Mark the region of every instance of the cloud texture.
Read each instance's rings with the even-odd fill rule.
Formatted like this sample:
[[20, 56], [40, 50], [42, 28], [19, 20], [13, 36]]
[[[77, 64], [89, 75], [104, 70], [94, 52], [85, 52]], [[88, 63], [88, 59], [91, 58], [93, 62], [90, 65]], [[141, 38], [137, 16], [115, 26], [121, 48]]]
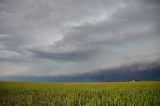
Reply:
[[[84, 1], [80, 0], [44, 0], [1, 0], [0, 3], [0, 76], [59, 76], [87, 75], [87, 73], [101, 73], [101, 70], [105, 70], [106, 73], [110, 72], [119, 73], [122, 68], [127, 72], [130, 70], [137, 72], [139, 67], [148, 71], [153, 67], [159, 69], [160, 65], [160, 51], [159, 47], [160, 33], [160, 26], [159, 21], [160, 17], [159, 13], [160, 7], [160, 2], [156, 0], [88, 0]], [[134, 65], [137, 68], [133, 68]]]

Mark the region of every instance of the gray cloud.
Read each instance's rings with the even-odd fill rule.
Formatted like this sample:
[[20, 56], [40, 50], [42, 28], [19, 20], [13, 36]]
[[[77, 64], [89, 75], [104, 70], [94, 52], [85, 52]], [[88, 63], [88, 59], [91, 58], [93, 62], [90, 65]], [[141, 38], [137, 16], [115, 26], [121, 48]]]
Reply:
[[82, 60], [86, 59], [85, 60], [90, 58], [94, 56], [92, 55], [96, 53], [94, 52], [98, 52], [95, 50], [81, 50], [66, 52], [59, 52], [57, 51], [53, 52], [41, 51], [43, 50], [39, 51], [35, 50], [36, 49], [32, 50], [30, 49], [29, 51], [35, 54], [32, 54], [37, 57], [50, 59], [58, 61], [60, 60], [65, 61], [78, 61]]
[[[76, 75], [62, 76], [63, 75], [59, 76], [22, 76], [24, 77], [18, 76], [10, 76], [0, 77], [1, 80], [5, 80], [24, 81], [58, 81], [68, 82], [69, 81], [90, 81], [88, 82], [95, 81], [125, 81], [129, 80], [129, 81], [134, 79], [135, 80], [159, 80], [160, 76], [159, 67], [160, 64], [154, 63], [150, 63], [152, 64], [140, 64], [142, 65], [134, 64], [135, 65], [121, 67], [117, 69], [116, 68], [107, 70], [96, 70], [95, 72], [89, 73], [85, 73]], [[134, 72], [133, 70], [130, 70], [134, 68]], [[137, 68], [138, 67], [140, 68]], [[117, 71], [118, 70], [120, 71]]]
[[10, 39], [10, 36], [5, 34], [0, 34], [0, 41], [2, 42], [7, 40]]
[[[159, 35], [160, 31], [159, 30], [160, 26], [159, 21], [160, 17], [159, 13], [160, 7], [160, 2], [157, 0], [117, 0], [89, 0], [85, 1], [79, 0], [69, 0], [67, 1], [63, 0], [59, 1], [41, 0], [12, 0], [14, 1], [6, 0], [1, 0], [0, 3], [0, 60], [4, 65], [7, 62], [15, 64], [17, 68], [20, 61], [27, 64], [23, 67], [31, 67], [19, 74], [19, 70], [16, 75], [23, 75], [27, 73], [27, 71], [35, 75], [60, 75], [81, 74], [103, 69], [107, 71], [112, 68], [119, 69], [116, 67], [131, 66], [134, 64], [147, 64], [159, 61], [160, 50], [158, 49], [160, 44], [159, 41], [160, 37]], [[0, 65], [0, 70], [7, 69], [7, 64], [2, 69]], [[45, 71], [38, 71], [39, 66]], [[62, 66], [58, 68], [57, 66]]]

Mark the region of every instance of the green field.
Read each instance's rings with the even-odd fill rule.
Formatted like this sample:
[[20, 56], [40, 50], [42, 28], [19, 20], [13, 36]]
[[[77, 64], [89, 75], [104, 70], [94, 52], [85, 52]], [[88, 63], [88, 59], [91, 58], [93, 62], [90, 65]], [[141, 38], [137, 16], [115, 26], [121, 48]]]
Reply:
[[69, 83], [55, 82], [5, 82], [0, 82], [0, 106], [160, 106], [160, 81], [144, 81], [142, 82], [91, 82], [81, 83], [73, 82]]

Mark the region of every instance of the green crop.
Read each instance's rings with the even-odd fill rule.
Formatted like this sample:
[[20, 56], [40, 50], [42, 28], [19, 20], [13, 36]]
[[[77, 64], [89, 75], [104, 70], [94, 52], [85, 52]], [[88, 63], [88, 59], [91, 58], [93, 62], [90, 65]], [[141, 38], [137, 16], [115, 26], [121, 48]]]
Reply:
[[142, 82], [97, 82], [77, 83], [75, 82], [71, 83], [53, 82], [55, 83], [39, 82], [0, 82], [0, 106], [160, 106], [160, 82], [158, 81], [150, 81], [146, 82], [144, 81]]

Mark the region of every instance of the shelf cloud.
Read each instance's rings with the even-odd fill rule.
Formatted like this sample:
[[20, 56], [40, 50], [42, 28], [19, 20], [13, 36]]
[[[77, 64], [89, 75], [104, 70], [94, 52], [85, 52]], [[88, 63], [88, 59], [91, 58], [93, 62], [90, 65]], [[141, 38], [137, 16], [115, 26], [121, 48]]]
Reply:
[[[131, 75], [129, 69], [136, 73], [135, 76], [138, 76], [139, 71], [153, 72], [153, 79], [155, 74], [160, 67], [160, 48], [159, 50], [160, 42], [160, 26], [159, 21], [160, 17], [159, 13], [160, 7], [160, 2], [157, 0], [105, 0], [88, 0], [84, 1], [80, 0], [62, 0], [58, 1], [54, 0], [12, 0], [14, 1], [6, 0], [1, 0], [0, 3], [0, 77], [9, 76], [19, 76], [23, 77], [28, 76], [49, 76], [53, 77], [64, 76], [66, 77], [73, 76], [85, 77], [87, 82], [87, 75], [89, 79], [96, 79], [96, 73], [101, 73], [101, 69], [108, 78], [109, 76], [105, 73], [120, 74], [122, 69], [125, 71], [126, 78]], [[142, 79], [145, 78], [144, 74]], [[91, 78], [90, 75], [94, 75]]]

